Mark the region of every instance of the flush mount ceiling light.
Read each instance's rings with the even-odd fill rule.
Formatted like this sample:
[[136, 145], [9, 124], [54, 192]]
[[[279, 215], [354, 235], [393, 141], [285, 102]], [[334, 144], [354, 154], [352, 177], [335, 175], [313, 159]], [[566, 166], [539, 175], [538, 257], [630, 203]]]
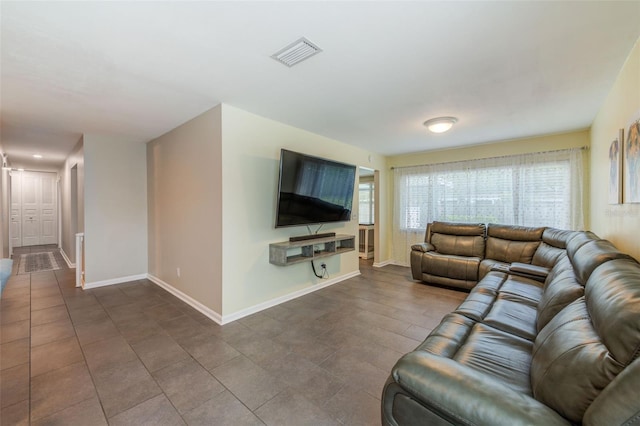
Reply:
[[422, 124], [427, 127], [431, 132], [436, 133], [442, 133], [450, 130], [453, 125], [458, 121], [456, 117], [436, 117], [438, 118], [429, 119]]
[[313, 56], [323, 51], [319, 47], [305, 38], [303, 37], [283, 48], [271, 56], [274, 59], [289, 67], [291, 67]]
[[39, 159], [43, 158], [43, 156], [39, 154], [33, 154], [33, 158]]

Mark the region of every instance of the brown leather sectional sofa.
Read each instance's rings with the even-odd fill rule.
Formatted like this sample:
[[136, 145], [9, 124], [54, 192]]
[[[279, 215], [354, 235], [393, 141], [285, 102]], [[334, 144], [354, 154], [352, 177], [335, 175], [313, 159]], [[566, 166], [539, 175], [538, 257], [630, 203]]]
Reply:
[[470, 224], [434, 222], [427, 225], [424, 243], [413, 245], [410, 258], [413, 279], [441, 285], [470, 289], [493, 268], [499, 265], [506, 267], [516, 262], [523, 269], [526, 264], [531, 273], [545, 275], [546, 270], [555, 259], [546, 255], [548, 248], [563, 244], [548, 237], [543, 240], [544, 227], [537, 228], [491, 224]]
[[[429, 245], [420, 257], [420, 269], [411, 268], [430, 282], [449, 283], [472, 289], [464, 302], [444, 319], [415, 350], [403, 356], [394, 367], [383, 392], [382, 405], [382, 421], [384, 425], [424, 424], [445, 425], [459, 424], [470, 425], [640, 425], [640, 264], [631, 257], [617, 250], [610, 242], [600, 239], [592, 233], [540, 228], [512, 227], [513, 234], [505, 226], [489, 225], [484, 243], [485, 253], [478, 257], [482, 243], [471, 230], [484, 225], [431, 224]], [[437, 234], [451, 235], [449, 225], [460, 229], [459, 238], [450, 239], [441, 254], [442, 242], [432, 238]], [[445, 265], [434, 259], [424, 260], [423, 255], [436, 250], [442, 257], [459, 256]], [[530, 235], [541, 235], [534, 248]], [[439, 268], [436, 274], [427, 267], [435, 264]], [[469, 259], [449, 251], [471, 254]], [[459, 265], [464, 271], [456, 271], [454, 265]], [[492, 237], [501, 240], [490, 243]]]

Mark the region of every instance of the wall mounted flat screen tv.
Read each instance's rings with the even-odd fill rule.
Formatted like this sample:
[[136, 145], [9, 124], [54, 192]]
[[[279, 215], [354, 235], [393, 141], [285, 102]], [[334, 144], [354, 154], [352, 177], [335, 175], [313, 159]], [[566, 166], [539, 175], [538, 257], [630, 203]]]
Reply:
[[277, 196], [276, 227], [281, 227], [349, 221], [351, 217], [356, 171], [356, 166], [333, 161], [282, 149], [280, 163], [278, 192]]

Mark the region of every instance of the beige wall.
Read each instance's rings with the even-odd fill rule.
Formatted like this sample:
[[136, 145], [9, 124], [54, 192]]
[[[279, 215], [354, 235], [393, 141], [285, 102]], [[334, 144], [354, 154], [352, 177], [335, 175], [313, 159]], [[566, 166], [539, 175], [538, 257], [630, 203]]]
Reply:
[[601, 237], [610, 240], [620, 249], [640, 260], [640, 246], [637, 239], [640, 234], [640, 204], [607, 205], [608, 193], [609, 170], [608, 151], [610, 144], [618, 136], [618, 129], [625, 128], [625, 139], [628, 128], [629, 120], [640, 115], [640, 39], [638, 39], [614, 85], [596, 117], [591, 128], [591, 162], [592, 166], [591, 181], [591, 202], [592, 230]]
[[[195, 118], [147, 144], [148, 201], [149, 221], [148, 225], [149, 253], [148, 272], [152, 275], [169, 284], [217, 313], [222, 315], [222, 240], [221, 113], [219, 106]], [[180, 278], [176, 275], [180, 267]]]
[[84, 191], [85, 275], [86, 285], [117, 281], [124, 278], [147, 274], [147, 214], [146, 149], [144, 144], [121, 138], [84, 134]]
[[[235, 314], [256, 305], [299, 291], [306, 290], [323, 281], [314, 276], [309, 262], [283, 267], [269, 264], [269, 243], [287, 240], [291, 236], [308, 234], [305, 226], [275, 229], [275, 210], [280, 152], [282, 148], [380, 170], [382, 186], [386, 179], [386, 161], [384, 157], [361, 149], [246, 112], [228, 105], [222, 105], [223, 248], [223, 312], [225, 316]], [[356, 251], [323, 259], [332, 278], [337, 278], [360, 270]], [[358, 216], [355, 211], [350, 222], [324, 225], [321, 232], [330, 231], [357, 236]], [[387, 251], [387, 241], [382, 239], [380, 246], [384, 261]], [[381, 217], [380, 222], [385, 235], [386, 217]], [[380, 201], [383, 205], [387, 200], [383, 197]]]
[[[83, 180], [84, 168], [83, 138], [80, 139], [66, 159], [62, 167], [58, 172], [60, 179], [60, 184], [61, 226], [61, 248], [73, 264], [76, 260], [75, 245], [75, 232], [83, 232], [84, 228], [84, 178]], [[71, 189], [71, 170], [75, 165], [77, 168], [77, 179], [78, 185], [76, 219], [77, 217], [77, 228], [74, 233], [72, 222]]]
[[[281, 268], [268, 263], [268, 244], [306, 233], [306, 227], [275, 229], [275, 208], [280, 149], [284, 148], [373, 168], [385, 169], [384, 157], [369, 153], [360, 149], [254, 115], [227, 105], [220, 105], [147, 144], [149, 231], [149, 273], [172, 286], [220, 315], [224, 320], [252, 309], [259, 305], [313, 286], [321, 280], [314, 277], [309, 263]], [[325, 259], [332, 279], [358, 271], [358, 258], [355, 252]], [[351, 222], [324, 226], [323, 230], [357, 235], [357, 213]], [[181, 277], [176, 276], [180, 267]]]

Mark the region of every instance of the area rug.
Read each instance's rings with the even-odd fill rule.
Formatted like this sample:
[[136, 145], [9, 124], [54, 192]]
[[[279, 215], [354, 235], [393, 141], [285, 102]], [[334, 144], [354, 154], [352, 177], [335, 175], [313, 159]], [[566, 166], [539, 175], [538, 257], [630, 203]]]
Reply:
[[52, 252], [44, 252], [40, 253], [22, 254], [21, 256], [17, 274], [25, 274], [35, 272], [48, 271], [61, 269], [56, 260]]

